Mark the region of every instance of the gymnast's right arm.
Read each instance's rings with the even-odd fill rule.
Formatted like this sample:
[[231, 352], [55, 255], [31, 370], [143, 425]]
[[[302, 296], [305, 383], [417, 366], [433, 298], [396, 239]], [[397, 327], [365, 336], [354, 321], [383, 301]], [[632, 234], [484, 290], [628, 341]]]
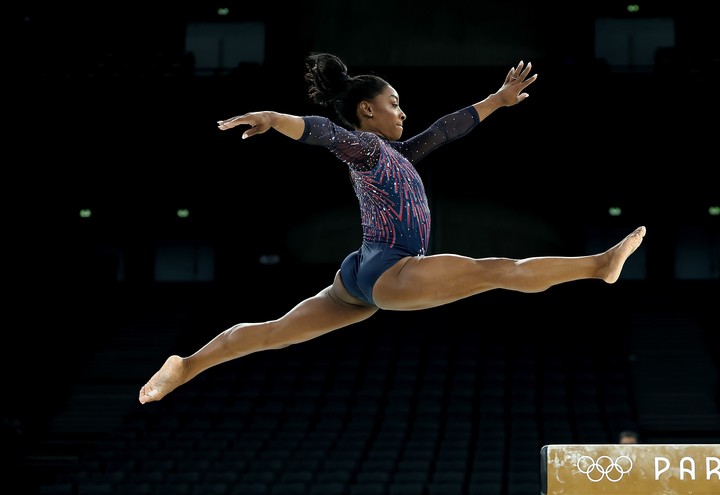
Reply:
[[305, 123], [302, 117], [270, 111], [263, 111], [259, 112], [251, 112], [225, 120], [217, 121], [219, 130], [227, 130], [243, 124], [251, 126], [242, 135], [243, 139], [265, 132], [272, 128], [284, 135], [297, 140], [303, 135], [305, 128]]

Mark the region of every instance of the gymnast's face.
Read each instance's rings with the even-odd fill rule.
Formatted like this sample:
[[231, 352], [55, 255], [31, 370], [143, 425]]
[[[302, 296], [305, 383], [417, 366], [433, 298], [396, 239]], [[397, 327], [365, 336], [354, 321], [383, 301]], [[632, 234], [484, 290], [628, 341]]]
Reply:
[[360, 103], [358, 107], [358, 111], [360, 118], [360, 130], [372, 132], [381, 136], [389, 140], [398, 140], [402, 136], [403, 128], [403, 123], [406, 117], [399, 104], [399, 97], [397, 92], [392, 86], [386, 86], [383, 91], [370, 100], [365, 100]]

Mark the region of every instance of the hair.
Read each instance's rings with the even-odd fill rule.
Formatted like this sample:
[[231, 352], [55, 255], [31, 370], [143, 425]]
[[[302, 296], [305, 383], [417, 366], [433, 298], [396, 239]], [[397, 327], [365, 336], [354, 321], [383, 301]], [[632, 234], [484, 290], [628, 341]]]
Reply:
[[357, 112], [357, 106], [361, 101], [372, 99], [384, 90], [389, 84], [386, 80], [375, 75], [368, 74], [351, 77], [345, 64], [339, 57], [328, 53], [311, 53], [305, 60], [306, 73], [304, 78], [308, 84], [308, 96], [313, 103], [332, 109], [338, 123], [351, 130], [356, 129], [360, 124]]

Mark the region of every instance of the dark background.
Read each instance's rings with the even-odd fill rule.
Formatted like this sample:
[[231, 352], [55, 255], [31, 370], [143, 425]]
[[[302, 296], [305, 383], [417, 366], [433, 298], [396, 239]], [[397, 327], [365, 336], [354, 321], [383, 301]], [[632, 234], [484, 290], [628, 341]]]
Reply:
[[[524, 59], [540, 76], [523, 104], [496, 112], [469, 137], [437, 152], [419, 164], [433, 209], [432, 251], [481, 256], [575, 255], [604, 250], [641, 223], [648, 227], [648, 237], [617, 285], [607, 288], [583, 282], [529, 298], [495, 292], [423, 314], [380, 314], [369, 324], [268, 356], [257, 356], [207, 376], [265, 369], [281, 383], [287, 374], [335, 373], [343, 384], [343, 358], [365, 369], [418, 366], [418, 373], [448, 361], [458, 369], [488, 370], [500, 355], [503, 369], [549, 370], [560, 362], [570, 381], [577, 379], [581, 363], [592, 362], [599, 381], [613, 368], [627, 394], [618, 416], [606, 411], [587, 424], [565, 410], [568, 438], [538, 426], [551, 415], [538, 406], [525, 449], [535, 455], [542, 443], [612, 441], [623, 426], [639, 429], [646, 441], [718, 442], [717, 319], [712, 303], [720, 291], [720, 226], [708, 209], [718, 205], [714, 84], [719, 67], [712, 17], [700, 2], [649, 2], [633, 17], [621, 2], [555, 2], [549, 6], [530, 2], [298, 2], [288, 6], [241, 2], [131, 2], [87, 6], [65, 2], [30, 2], [7, 8], [5, 181], [8, 317], [3, 375], [8, 399], [3, 411], [8, 464], [29, 492], [85, 493], [87, 479], [68, 477], [67, 472], [91, 473], [94, 460], [79, 461], [88, 449], [109, 453], [103, 442], [115, 435], [144, 439], [130, 427], [139, 423], [149, 431], [155, 414], [188, 418], [199, 386], [160, 408], [135, 410], [137, 390], [170, 352], [187, 354], [232, 323], [270, 319], [329, 284], [340, 260], [360, 242], [359, 215], [345, 168], [325, 151], [302, 146], [271, 132], [244, 142], [238, 132], [218, 132], [215, 121], [250, 111], [268, 109], [297, 114], [320, 113], [306, 101], [302, 59], [310, 51], [337, 52], [353, 73], [374, 72], [388, 79], [400, 93], [408, 136], [420, 131], [440, 116], [477, 101], [498, 88], [508, 69]], [[614, 65], [598, 55], [595, 27], [597, 19], [673, 19], [675, 44], [659, 47], [650, 64]], [[211, 67], [188, 50], [188, 26], [254, 23], [263, 27], [262, 61]], [[523, 375], [507, 382], [503, 427], [513, 431], [511, 407]], [[504, 442], [505, 476], [496, 493], [513, 493], [509, 460], [519, 446]], [[104, 477], [94, 489], [120, 493], [126, 484]], [[392, 387], [378, 387], [378, 404], [392, 401]], [[587, 337], [599, 335], [604, 344], [588, 355]], [[247, 426], [267, 401], [244, 412]], [[483, 429], [479, 416], [469, 422], [475, 432]], [[268, 255], [279, 257], [276, 265], [259, 262]], [[177, 218], [179, 208], [190, 210], [189, 218]], [[620, 216], [607, 215], [612, 206], [623, 210]], [[317, 386], [314, 393], [325, 397], [329, 389]], [[268, 388], [253, 382], [263, 399]], [[81, 208], [93, 211], [90, 218], [80, 218]], [[467, 479], [462, 493], [474, 493]]]

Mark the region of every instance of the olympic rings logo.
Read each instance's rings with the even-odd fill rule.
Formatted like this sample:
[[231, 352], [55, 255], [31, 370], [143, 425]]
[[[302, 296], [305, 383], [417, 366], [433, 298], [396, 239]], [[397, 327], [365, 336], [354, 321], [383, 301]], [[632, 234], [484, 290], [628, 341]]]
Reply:
[[579, 458], [577, 463], [577, 467], [581, 473], [586, 474], [589, 480], [593, 482], [598, 482], [605, 478], [609, 481], [614, 483], [619, 481], [632, 470], [633, 464], [632, 460], [628, 456], [623, 455], [613, 459], [608, 456], [601, 456], [596, 460], [586, 455]]

